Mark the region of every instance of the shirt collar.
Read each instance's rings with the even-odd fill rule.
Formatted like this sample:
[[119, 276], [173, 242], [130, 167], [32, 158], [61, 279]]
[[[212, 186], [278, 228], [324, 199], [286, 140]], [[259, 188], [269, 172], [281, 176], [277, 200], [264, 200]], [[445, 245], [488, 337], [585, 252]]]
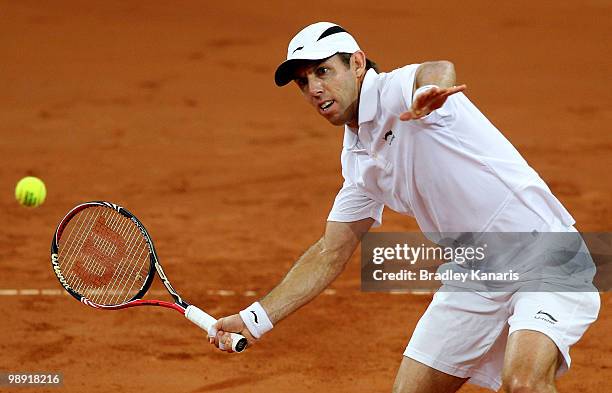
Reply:
[[343, 147], [348, 150], [351, 150], [355, 148], [359, 140], [358, 139], [358, 135], [349, 128], [349, 127], [345, 125], [344, 137], [343, 142]]
[[369, 69], [366, 74], [361, 88], [359, 106], [359, 115], [358, 119], [359, 125], [373, 120], [377, 112], [378, 102], [377, 75], [378, 75], [374, 69]]
[[[374, 69], [369, 69], [365, 76], [361, 87], [358, 114], [358, 123], [360, 127], [362, 124], [373, 120], [376, 114], [378, 106], [377, 76], [378, 75]], [[358, 135], [347, 126], [345, 126], [345, 130], [343, 143], [343, 147], [350, 150], [354, 150], [359, 140]]]

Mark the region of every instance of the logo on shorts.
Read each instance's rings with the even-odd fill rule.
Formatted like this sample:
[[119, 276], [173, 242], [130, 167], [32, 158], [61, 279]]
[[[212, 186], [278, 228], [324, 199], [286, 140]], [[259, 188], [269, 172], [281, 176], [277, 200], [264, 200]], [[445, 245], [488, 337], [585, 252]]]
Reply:
[[383, 138], [390, 146], [395, 138], [395, 137], [392, 130], [390, 130], [386, 132], [384, 138]]
[[542, 320], [549, 323], [554, 324], [558, 322], [559, 321], [552, 316], [552, 315], [541, 310], [539, 311], [538, 311], [534, 317], [536, 319]]
[[254, 311], [249, 311], [253, 314], [254, 318], [254, 322], [258, 324], [258, 320], [257, 315]]

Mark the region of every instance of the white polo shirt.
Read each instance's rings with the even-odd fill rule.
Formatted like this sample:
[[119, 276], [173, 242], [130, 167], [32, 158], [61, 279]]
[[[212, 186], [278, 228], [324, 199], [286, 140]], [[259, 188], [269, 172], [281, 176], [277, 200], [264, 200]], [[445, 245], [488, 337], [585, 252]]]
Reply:
[[539, 176], [527, 163], [513, 146], [461, 92], [449, 97], [443, 107], [418, 120], [402, 121], [398, 117], [410, 107], [416, 71], [419, 65], [414, 64], [386, 73], [377, 74], [373, 69], [367, 72], [361, 90], [359, 109], [359, 128], [357, 134], [346, 126], [341, 159], [344, 183], [335, 200], [327, 221], [350, 222], [370, 217], [380, 226], [384, 206], [416, 218], [421, 231], [442, 233], [455, 232], [529, 232], [533, 230], [548, 231], [573, 225], [575, 221]]

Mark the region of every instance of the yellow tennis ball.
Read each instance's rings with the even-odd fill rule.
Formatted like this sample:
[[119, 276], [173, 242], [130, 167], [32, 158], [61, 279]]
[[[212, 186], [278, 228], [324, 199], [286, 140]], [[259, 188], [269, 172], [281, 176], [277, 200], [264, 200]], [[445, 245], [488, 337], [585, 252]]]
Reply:
[[44, 201], [46, 197], [46, 188], [43, 181], [36, 177], [29, 176], [23, 178], [17, 183], [15, 191], [15, 196], [18, 202], [23, 206], [34, 207], [40, 206]]

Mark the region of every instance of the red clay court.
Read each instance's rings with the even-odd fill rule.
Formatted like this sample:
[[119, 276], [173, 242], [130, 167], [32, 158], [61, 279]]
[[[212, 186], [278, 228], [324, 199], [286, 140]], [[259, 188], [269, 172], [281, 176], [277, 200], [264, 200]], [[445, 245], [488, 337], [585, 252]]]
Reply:
[[[282, 2], [110, 1], [4, 2], [0, 16], [1, 73], [0, 174], [2, 225], [0, 229], [0, 304], [4, 312], [0, 328], [0, 371], [61, 372], [65, 379], [61, 388], [18, 388], [18, 392], [389, 392], [406, 343], [430, 296], [361, 293], [358, 253], [338, 281], [326, 293], [282, 323], [256, 346], [241, 355], [224, 355], [208, 344], [202, 331], [169, 310], [146, 308], [101, 313], [64, 296], [50, 267], [49, 244], [57, 222], [74, 204], [89, 200], [109, 200], [126, 206], [144, 222], [152, 235], [166, 272], [183, 297], [217, 316], [236, 312], [267, 292], [307, 247], [321, 235], [331, 203], [342, 182], [339, 159], [343, 130], [330, 126], [305, 104], [296, 88], [275, 88], [272, 72], [284, 57], [288, 40], [302, 27], [319, 19], [337, 22], [355, 35], [364, 51], [385, 70], [428, 60], [448, 59], [455, 63], [459, 82], [468, 84], [467, 94], [520, 151], [576, 219], [580, 231], [609, 231], [612, 220], [612, 156], [609, 34], [612, 6], [608, 1], [523, 1], [495, 4], [484, 1], [431, 3], [343, 1], [296, 4]], [[612, 296], [603, 294], [600, 317], [574, 349], [572, 370], [558, 382], [561, 392], [605, 392], [612, 377]], [[43, 178], [49, 191], [46, 203], [38, 209], [21, 208], [12, 196], [16, 181], [28, 174]], [[415, 221], [386, 210], [382, 231], [416, 231]], [[484, 391], [467, 385], [461, 392]]]

